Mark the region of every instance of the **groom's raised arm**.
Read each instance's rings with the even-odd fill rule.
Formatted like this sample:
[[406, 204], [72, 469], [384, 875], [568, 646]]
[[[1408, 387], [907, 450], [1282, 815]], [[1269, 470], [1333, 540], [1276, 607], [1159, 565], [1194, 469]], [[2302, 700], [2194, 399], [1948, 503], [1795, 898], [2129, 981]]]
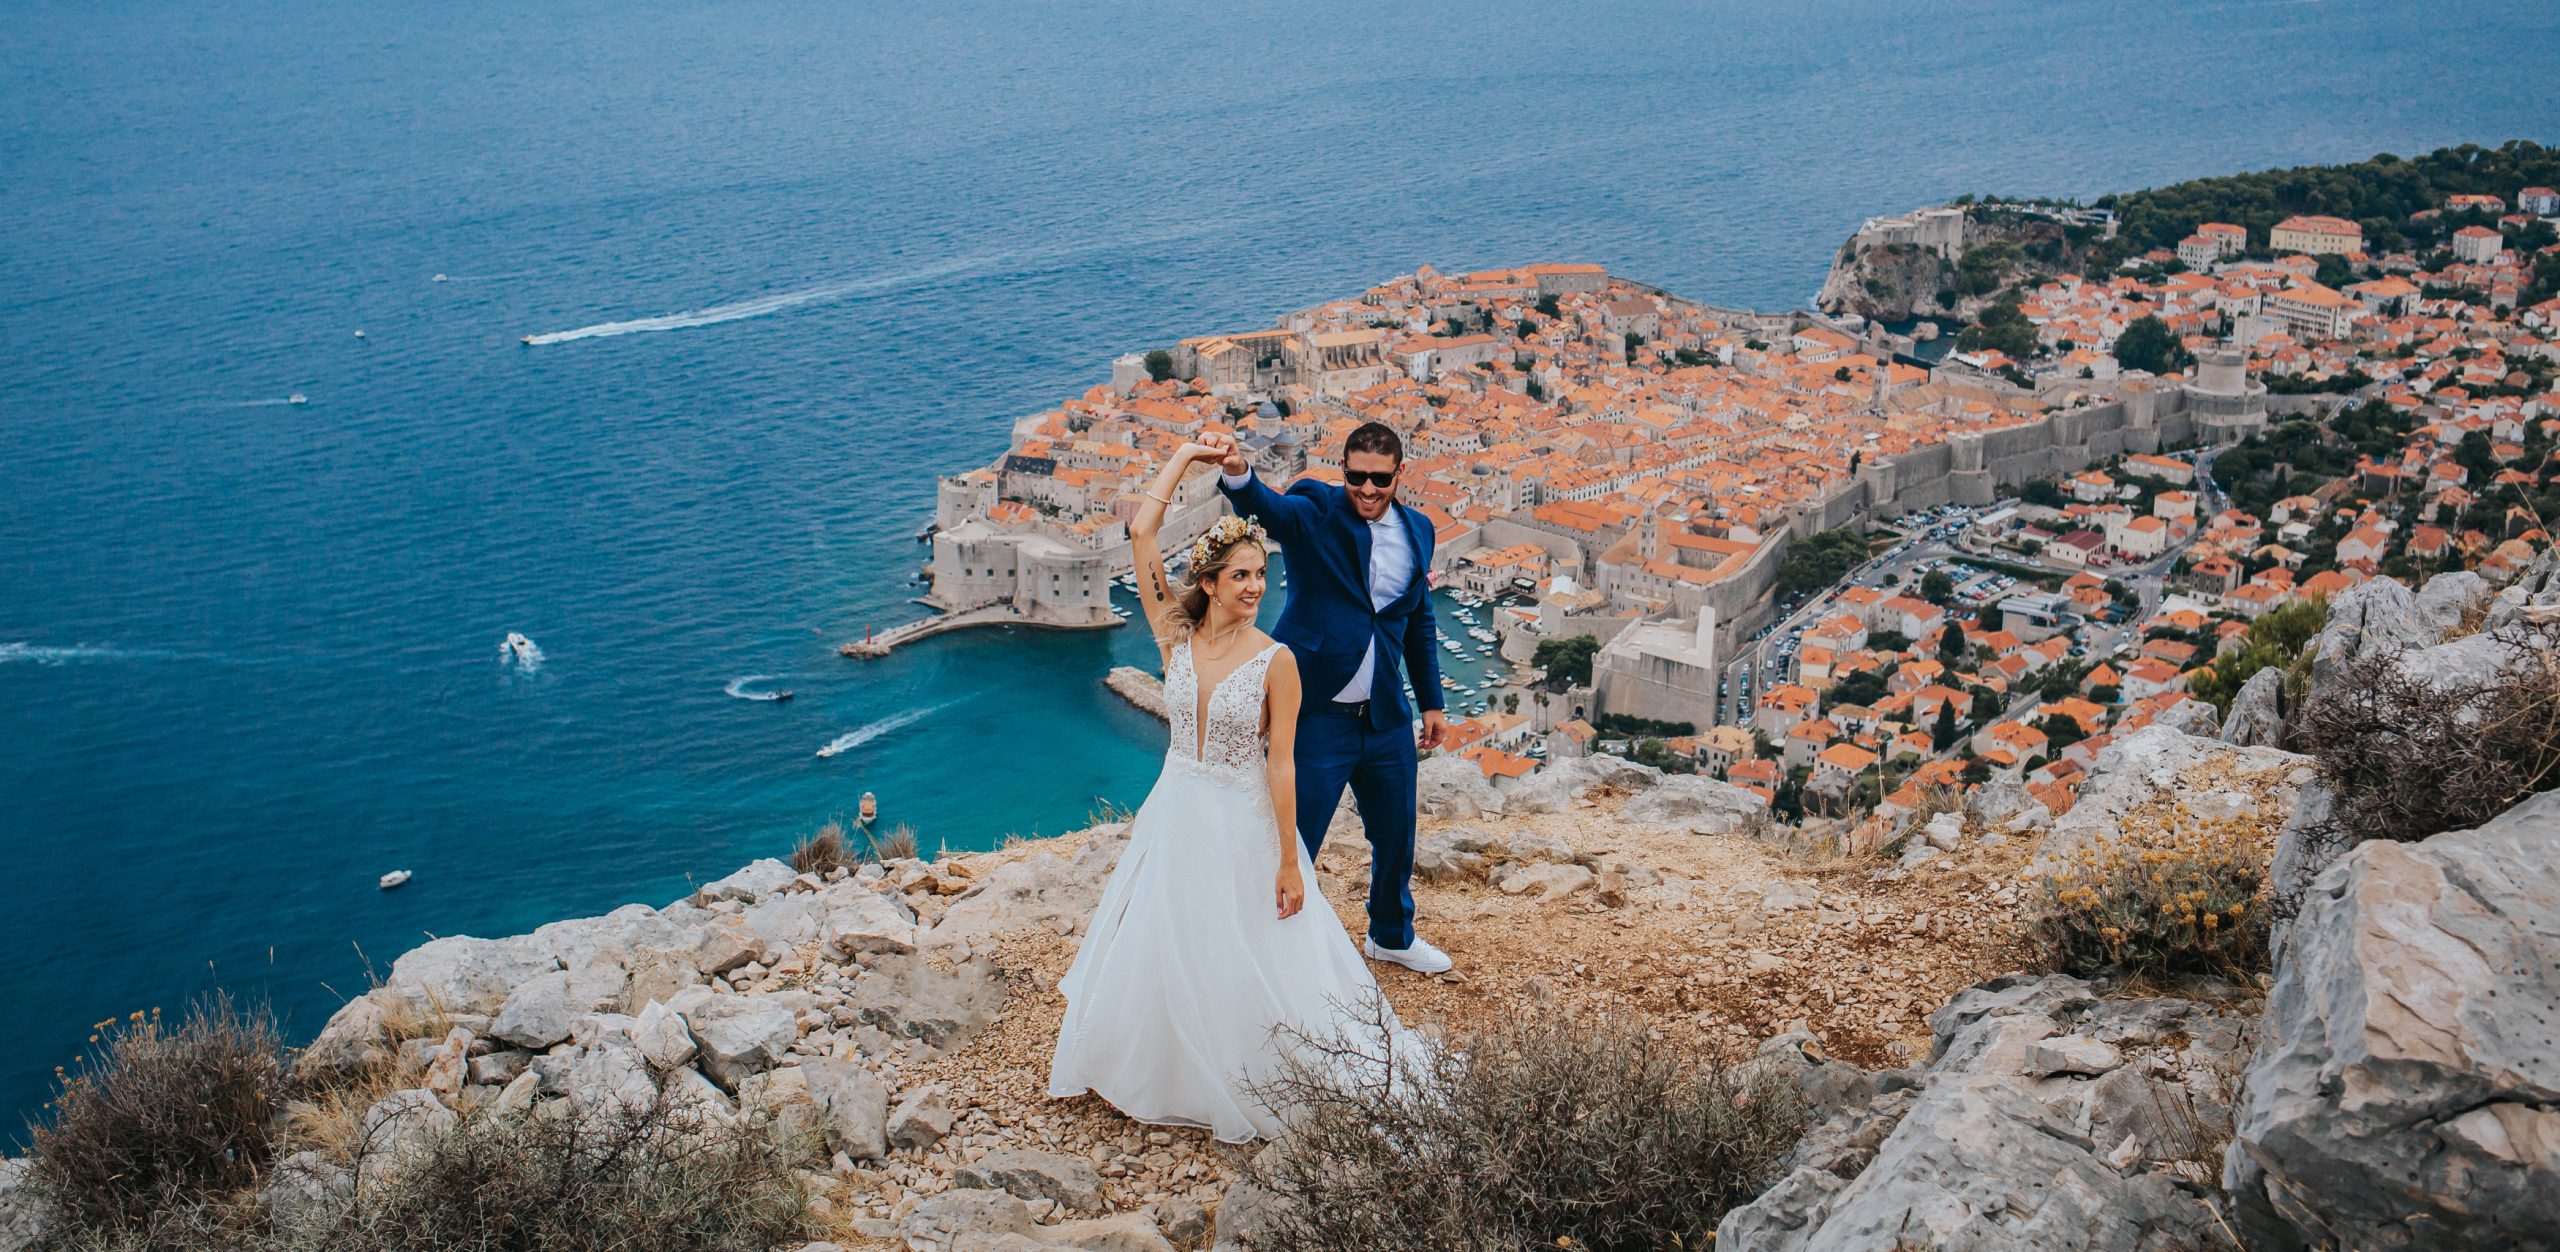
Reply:
[[1220, 474], [1220, 487], [1240, 515], [1260, 522], [1267, 533], [1285, 549], [1297, 545], [1308, 534], [1316, 513], [1316, 504], [1306, 497], [1273, 491], [1249, 469], [1241, 475]]

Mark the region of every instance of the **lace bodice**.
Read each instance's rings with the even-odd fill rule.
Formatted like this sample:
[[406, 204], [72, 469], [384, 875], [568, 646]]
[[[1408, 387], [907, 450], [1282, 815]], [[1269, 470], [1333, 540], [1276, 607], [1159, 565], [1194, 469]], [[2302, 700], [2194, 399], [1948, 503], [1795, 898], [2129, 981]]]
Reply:
[[1191, 642], [1187, 638], [1174, 647], [1164, 686], [1170, 729], [1168, 766], [1181, 766], [1231, 785], [1265, 780], [1265, 737], [1263, 733], [1264, 677], [1273, 656], [1282, 645], [1274, 641], [1231, 671], [1207, 697], [1205, 734], [1202, 725], [1204, 703], [1198, 689], [1198, 677], [1191, 658]]

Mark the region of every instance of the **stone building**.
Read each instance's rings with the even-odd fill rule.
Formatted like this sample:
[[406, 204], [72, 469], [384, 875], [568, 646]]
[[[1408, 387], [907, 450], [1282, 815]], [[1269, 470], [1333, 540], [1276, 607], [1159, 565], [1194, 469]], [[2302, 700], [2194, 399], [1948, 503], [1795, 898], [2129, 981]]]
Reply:
[[1717, 706], [1716, 613], [1707, 607], [1692, 622], [1646, 622], [1628, 627], [1602, 647], [1593, 664], [1597, 708], [1605, 715], [1628, 716], [1666, 722], [1713, 723]]

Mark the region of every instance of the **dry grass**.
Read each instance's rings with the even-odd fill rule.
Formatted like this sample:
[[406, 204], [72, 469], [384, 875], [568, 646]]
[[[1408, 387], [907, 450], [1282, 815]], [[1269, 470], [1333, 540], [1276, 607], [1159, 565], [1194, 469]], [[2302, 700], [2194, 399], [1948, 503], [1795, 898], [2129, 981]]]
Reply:
[[1648, 1019], [1630, 1014], [1545, 1014], [1505, 1021], [1466, 1033], [1416, 1064], [1398, 1064], [1370, 1049], [1314, 1044], [1267, 1089], [1266, 1099], [1303, 1110], [1286, 1149], [1251, 1166], [1253, 1180], [1284, 1198], [1270, 1235], [1278, 1247], [1309, 1252], [1384, 1252], [1402, 1249], [1476, 1252], [1533, 1247], [1621, 1250], [1708, 1247], [1724, 1211], [1757, 1195], [1803, 1128], [1806, 1112], [1792, 1085], [1774, 1076], [1755, 1077], [1656, 1041]]
[[816, 833], [799, 841], [788, 860], [794, 872], [824, 875], [839, 868], [850, 868], [855, 859], [846, 841], [841, 821], [831, 820]]
[[764, 1252], [811, 1236], [808, 1200], [793, 1165], [757, 1127], [709, 1127], [661, 1099], [642, 1109], [613, 1114], [470, 1117], [433, 1141], [378, 1189], [360, 1189], [343, 1208], [276, 1236], [279, 1252], [620, 1252], [641, 1248], [685, 1252]]
[[32, 1128], [30, 1155], [38, 1188], [69, 1239], [139, 1238], [191, 1211], [217, 1207], [253, 1182], [271, 1155], [286, 1084], [279, 1038], [271, 1017], [241, 1010], [219, 994], [194, 1005], [183, 1023], [171, 1029], [154, 1012], [101, 1023], [74, 1069], [57, 1071], [58, 1090], [46, 1121]]
[[2234, 818], [2202, 822], [2184, 814], [2164, 823], [2142, 814], [2125, 823], [2119, 836], [2085, 847], [2042, 880], [2046, 906], [2034, 923], [2035, 937], [2055, 970], [2082, 975], [2113, 967], [2138, 980], [2155, 981], [2193, 974], [2216, 975], [2244, 983], [2266, 964], [2271, 910], [2266, 894], [2266, 857], [2256, 820]]
[[886, 835], [873, 835], [867, 831], [863, 832], [873, 859], [885, 862], [890, 860], [915, 859], [918, 855], [917, 835], [911, 824], [901, 823], [891, 828]]

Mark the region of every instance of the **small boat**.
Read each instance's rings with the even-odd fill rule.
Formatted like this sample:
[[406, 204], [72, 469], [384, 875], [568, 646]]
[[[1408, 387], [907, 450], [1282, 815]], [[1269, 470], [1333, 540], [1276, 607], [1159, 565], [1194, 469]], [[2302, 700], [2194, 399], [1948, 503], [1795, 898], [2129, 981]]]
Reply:
[[514, 663], [529, 669], [538, 664], [542, 658], [539, 648], [526, 636], [519, 632], [509, 631], [501, 645], [508, 656]]
[[390, 890], [406, 884], [412, 877], [412, 871], [404, 868], [380, 875], [377, 886], [382, 890]]
[[354, 337], [358, 339], [363, 339], [367, 337], [365, 331], [358, 329], [353, 332]]
[[779, 702], [791, 700], [795, 694], [793, 690], [787, 689], [771, 693], [767, 697], [768, 702]]
[[290, 405], [304, 405], [308, 403], [307, 397], [301, 393], [293, 393], [287, 397], [286, 403]]
[[520, 338], [520, 343], [524, 346], [535, 346], [535, 337], [531, 335], [526, 335]]
[[449, 281], [448, 275], [441, 273], [437, 273], [432, 276], [431, 282], [442, 283]]
[[860, 798], [858, 810], [860, 821], [866, 824], [876, 821], [878, 814], [878, 804], [874, 794], [867, 791]]

